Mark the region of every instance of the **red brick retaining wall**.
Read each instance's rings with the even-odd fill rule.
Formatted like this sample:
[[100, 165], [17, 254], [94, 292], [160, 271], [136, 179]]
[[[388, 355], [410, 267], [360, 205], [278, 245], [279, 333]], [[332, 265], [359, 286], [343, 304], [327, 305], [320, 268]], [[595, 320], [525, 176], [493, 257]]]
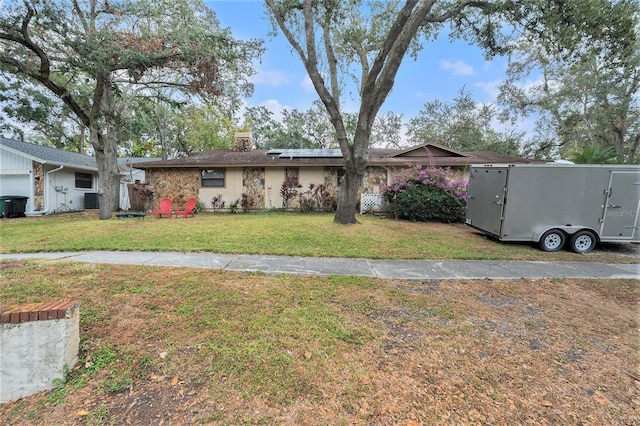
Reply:
[[23, 304], [4, 306], [0, 306], [0, 323], [20, 323], [25, 322], [46, 320], [67, 318], [67, 311], [79, 303], [76, 301], [58, 301], [56, 302], [43, 302], [39, 303]]

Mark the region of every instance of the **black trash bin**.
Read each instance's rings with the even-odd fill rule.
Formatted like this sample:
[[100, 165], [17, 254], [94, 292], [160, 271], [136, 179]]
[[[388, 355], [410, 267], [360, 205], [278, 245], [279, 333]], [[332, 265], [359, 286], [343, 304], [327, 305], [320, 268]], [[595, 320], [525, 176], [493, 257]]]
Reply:
[[20, 196], [0, 196], [0, 205], [1, 209], [0, 213], [1, 217], [6, 218], [25, 217], [26, 205], [28, 197]]

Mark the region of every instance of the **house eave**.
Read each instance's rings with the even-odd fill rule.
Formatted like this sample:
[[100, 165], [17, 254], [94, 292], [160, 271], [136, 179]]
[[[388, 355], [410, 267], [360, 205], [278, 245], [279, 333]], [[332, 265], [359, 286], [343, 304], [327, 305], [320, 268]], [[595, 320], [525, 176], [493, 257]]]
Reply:
[[65, 168], [96, 172], [98, 171], [97, 167], [93, 167], [80, 165], [71, 163], [61, 162], [55, 162], [43, 159], [27, 154], [23, 152], [6, 147], [1, 147], [6, 151], [18, 155], [31, 161], [34, 161], [43, 165], [49, 165], [55, 167], [64, 166]]
[[451, 158], [461, 158], [468, 157], [468, 153], [457, 150], [437, 143], [431, 142], [426, 142], [419, 145], [399, 151], [399, 152], [387, 155], [385, 158], [412, 158], [404, 155], [422, 149], [428, 150], [429, 146], [430, 146], [439, 150], [448, 152], [456, 155]]
[[84, 164], [71, 163], [63, 161], [55, 161], [49, 160], [39, 157], [33, 155], [18, 149], [13, 148], [4, 144], [0, 144], [0, 149], [18, 156], [25, 158], [25, 159], [39, 163], [43, 165], [50, 165], [54, 167], [58, 167], [62, 166], [66, 168], [88, 171], [97, 172], [98, 170], [97, 166], [91, 166]]
[[3, 150], [13, 154], [21, 156], [30, 160], [38, 162], [42, 164], [47, 164], [45, 160], [33, 156], [12, 148], [4, 145], [0, 145], [0, 150]]

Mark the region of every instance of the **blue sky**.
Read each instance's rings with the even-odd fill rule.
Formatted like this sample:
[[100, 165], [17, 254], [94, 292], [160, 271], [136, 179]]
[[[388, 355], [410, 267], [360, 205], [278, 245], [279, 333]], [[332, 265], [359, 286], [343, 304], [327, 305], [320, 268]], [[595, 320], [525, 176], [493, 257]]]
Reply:
[[[482, 50], [463, 41], [450, 41], [444, 36], [434, 42], [426, 43], [417, 60], [407, 57], [399, 70], [394, 88], [382, 108], [382, 112], [390, 111], [404, 115], [405, 121], [416, 116], [426, 102], [437, 99], [444, 102], [450, 102], [462, 87], [473, 93], [475, 102], [490, 103], [495, 100], [499, 83], [503, 80], [507, 62], [507, 58], [498, 58], [486, 62]], [[317, 97], [299, 58], [292, 52], [287, 41], [281, 34], [271, 39], [268, 34], [271, 26], [266, 16], [263, 2], [259, 0], [205, 0], [206, 4], [214, 11], [223, 27], [230, 27], [235, 37], [242, 39], [256, 38], [265, 40], [266, 51], [260, 63], [255, 63], [259, 74], [254, 78], [255, 90], [253, 97], [247, 100], [247, 106], [264, 105], [276, 113], [282, 108], [306, 110]], [[346, 102], [346, 110], [355, 111], [355, 104]]]

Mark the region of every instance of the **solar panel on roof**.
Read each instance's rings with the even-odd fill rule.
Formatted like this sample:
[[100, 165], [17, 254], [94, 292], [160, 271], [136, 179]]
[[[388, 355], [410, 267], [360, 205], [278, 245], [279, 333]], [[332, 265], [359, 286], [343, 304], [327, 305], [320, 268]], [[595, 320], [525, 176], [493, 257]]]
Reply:
[[320, 155], [318, 156], [325, 157], [337, 157], [341, 158], [342, 157], [342, 153], [340, 149], [321, 149], [323, 150], [318, 150], [320, 151]]
[[279, 158], [341, 158], [342, 154], [340, 149], [285, 149], [280, 152]]

